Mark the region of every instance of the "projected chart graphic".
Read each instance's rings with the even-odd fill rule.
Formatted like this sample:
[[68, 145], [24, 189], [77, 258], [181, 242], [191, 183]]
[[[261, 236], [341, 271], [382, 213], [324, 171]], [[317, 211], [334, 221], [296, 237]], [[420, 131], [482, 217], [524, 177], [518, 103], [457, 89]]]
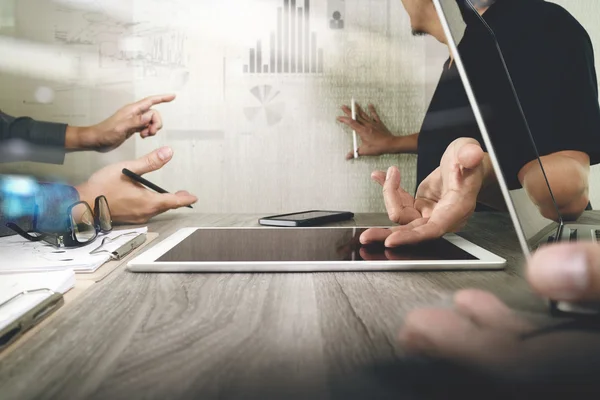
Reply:
[[258, 40], [255, 48], [249, 49], [249, 63], [243, 66], [244, 74], [279, 74], [283, 73], [304, 74], [323, 74], [323, 49], [317, 47], [317, 34], [311, 31], [310, 0], [283, 0], [283, 7], [277, 7], [277, 29], [270, 34], [269, 47], [263, 50], [263, 42]]
[[250, 91], [254, 100], [255, 104], [244, 108], [244, 113], [247, 119], [248, 120], [253, 122], [266, 121], [267, 126], [273, 126], [280, 122], [283, 118], [285, 110], [285, 103], [281, 101], [277, 101], [277, 98], [280, 92], [275, 90], [272, 86], [266, 85], [254, 86]]

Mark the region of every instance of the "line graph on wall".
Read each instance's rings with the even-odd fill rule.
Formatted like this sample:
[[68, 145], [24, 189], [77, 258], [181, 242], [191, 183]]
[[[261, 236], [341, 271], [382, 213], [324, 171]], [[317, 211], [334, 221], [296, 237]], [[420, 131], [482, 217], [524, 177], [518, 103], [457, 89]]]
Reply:
[[162, 29], [154, 29], [143, 32], [136, 32], [135, 36], [128, 38], [119, 42], [105, 42], [100, 44], [100, 66], [106, 68], [110, 67], [113, 63], [125, 62], [133, 66], [139, 65], [172, 68], [185, 67], [187, 63], [186, 61], [187, 47], [186, 49], [187, 36], [184, 32]]
[[56, 8], [56, 13], [64, 13], [63, 22], [65, 17], [68, 18], [69, 26], [55, 24], [54, 38], [57, 43], [62, 43], [68, 45], [95, 45], [108, 38], [123, 35], [131, 31], [132, 28], [136, 26], [136, 23], [125, 21], [121, 21], [115, 18], [100, 12], [89, 12], [78, 10], [71, 10], [64, 8]]
[[187, 32], [175, 26], [165, 26], [150, 19], [136, 17], [134, 0], [74, 1], [62, 0], [56, 4], [50, 17], [53, 27], [53, 36], [55, 44], [77, 50], [96, 57], [95, 71], [86, 71], [88, 75], [93, 74], [101, 85], [121, 85], [149, 78], [157, 78], [170, 79], [177, 83], [177, 87], [183, 86], [189, 77], [188, 64], [189, 53]]

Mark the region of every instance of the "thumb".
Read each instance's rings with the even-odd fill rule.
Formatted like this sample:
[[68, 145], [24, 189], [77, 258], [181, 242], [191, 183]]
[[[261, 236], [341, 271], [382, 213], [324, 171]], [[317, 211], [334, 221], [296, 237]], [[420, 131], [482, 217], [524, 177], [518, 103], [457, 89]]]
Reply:
[[197, 197], [191, 194], [186, 191], [181, 191], [174, 193], [160, 194], [160, 208], [162, 212], [188, 206], [193, 204], [198, 201]]
[[387, 184], [388, 187], [396, 189], [400, 186], [402, 179], [401, 174], [398, 168], [394, 166], [393, 166], [389, 168], [388, 169], [385, 176], [383, 184], [385, 190]]
[[558, 301], [591, 301], [600, 300], [600, 245], [592, 243], [578, 243], [574, 244], [562, 244], [545, 247], [536, 252], [530, 261], [527, 273], [529, 282], [536, 292], [545, 297]]
[[461, 146], [458, 150], [457, 160], [459, 164], [463, 167], [467, 169], [474, 169], [480, 165], [484, 157], [484, 153], [482, 149], [478, 144], [468, 143]]
[[170, 161], [173, 155], [173, 150], [169, 147], [162, 147], [132, 162], [129, 167], [133, 172], [139, 175], [155, 171], [161, 168]]

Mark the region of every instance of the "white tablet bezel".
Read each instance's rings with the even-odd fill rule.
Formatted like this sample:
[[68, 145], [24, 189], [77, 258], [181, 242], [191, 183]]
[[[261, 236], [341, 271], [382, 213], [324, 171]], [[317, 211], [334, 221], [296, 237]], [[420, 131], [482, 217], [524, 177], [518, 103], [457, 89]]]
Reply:
[[231, 230], [248, 229], [287, 229], [365, 229], [369, 227], [326, 227], [292, 228], [248, 227], [227, 228], [223, 227], [194, 227], [181, 229], [164, 240], [133, 259], [127, 265], [127, 270], [134, 272], [225, 272], [229, 273], [240, 272], [330, 272], [387, 271], [430, 270], [499, 270], [505, 268], [506, 260], [455, 234], [448, 234], [443, 238], [477, 258], [476, 260], [443, 260], [421, 261], [324, 261], [288, 262], [157, 262], [157, 260], [198, 229], [227, 229]]

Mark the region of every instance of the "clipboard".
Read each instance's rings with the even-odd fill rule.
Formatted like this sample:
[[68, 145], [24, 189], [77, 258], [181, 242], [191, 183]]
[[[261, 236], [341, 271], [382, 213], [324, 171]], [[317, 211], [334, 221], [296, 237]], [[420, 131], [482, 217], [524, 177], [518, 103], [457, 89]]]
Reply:
[[124, 265], [142, 249], [159, 236], [159, 233], [146, 233], [144, 242], [137, 247], [130, 250], [127, 254], [123, 254], [120, 259], [114, 259], [106, 263], [92, 274], [75, 274], [76, 282], [74, 287], [62, 296], [58, 293], [62, 298], [62, 302], [60, 307], [54, 308], [53, 312], [45, 314], [43, 319], [39, 319], [36, 324], [30, 327], [27, 331], [23, 331], [20, 335], [13, 338], [10, 343], [0, 347], [0, 361], [34, 335], [60, 313], [67, 312], [77, 304], [76, 299], [95, 284], [104, 279], [119, 267]]
[[95, 283], [102, 281], [104, 279], [120, 266], [127, 262], [132, 258], [140, 251], [160, 235], [157, 233], [149, 233], [139, 235], [136, 239], [140, 236], [144, 235], [144, 241], [135, 247], [131, 246], [137, 244], [137, 241], [131, 244], [129, 242], [125, 245], [118, 249], [118, 253], [112, 256], [112, 260], [106, 263], [92, 273], [76, 273], [76, 281], [91, 281]]
[[53, 291], [49, 289], [38, 289], [34, 290], [21, 292], [1, 304], [0, 308], [10, 304], [31, 295], [38, 295], [41, 293], [46, 293], [49, 295], [38, 304], [21, 315], [5, 327], [0, 330], [0, 351], [4, 350], [31, 329], [35, 326], [39, 324], [58, 309], [64, 304], [64, 299], [62, 294]]
[[95, 283], [94, 281], [76, 280], [75, 287], [74, 287], [62, 296], [63, 302], [60, 307], [55, 308], [52, 313], [46, 313], [43, 319], [39, 319], [36, 324], [30, 327], [27, 331], [23, 331], [20, 335], [11, 340], [11, 343], [3, 347], [0, 347], [0, 361], [9, 354], [23, 344], [40, 330], [54, 318], [58, 315], [64, 312], [68, 312], [73, 305], [77, 303], [74, 301]]

